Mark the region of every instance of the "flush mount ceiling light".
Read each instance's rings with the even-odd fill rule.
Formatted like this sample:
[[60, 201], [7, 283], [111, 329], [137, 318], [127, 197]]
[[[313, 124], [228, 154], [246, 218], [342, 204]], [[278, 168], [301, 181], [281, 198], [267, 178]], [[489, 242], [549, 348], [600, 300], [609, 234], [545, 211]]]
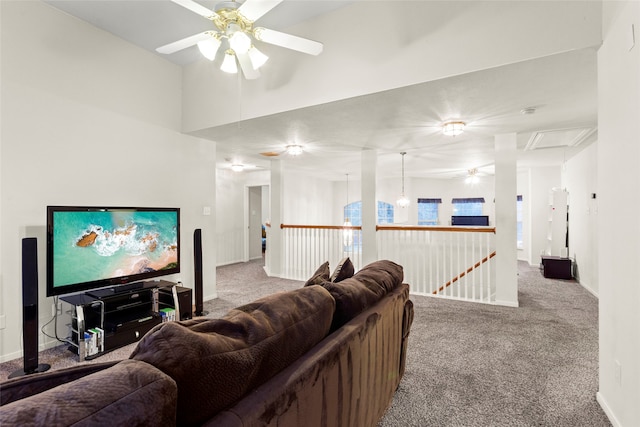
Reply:
[[255, 45], [256, 41], [267, 43], [312, 55], [319, 55], [323, 49], [322, 43], [292, 35], [260, 27], [253, 27], [256, 21], [284, 0], [247, 0], [243, 3], [232, 1], [224, 1], [217, 4], [214, 11], [207, 8], [191, 0], [171, 0], [175, 3], [212, 21], [218, 30], [202, 32], [160, 47], [156, 49], [159, 53], [171, 54], [197, 44], [201, 54], [211, 61], [215, 60], [218, 51], [224, 42], [225, 48], [225, 56], [220, 70], [229, 73], [237, 73], [236, 59], [246, 79], [257, 79], [260, 75], [258, 69], [268, 60], [268, 56], [258, 50]]
[[242, 172], [244, 169], [244, 165], [240, 164], [232, 164], [231, 166], [231, 170], [235, 172]]
[[297, 144], [286, 145], [286, 153], [292, 156], [297, 156], [303, 153], [303, 148], [301, 145]]
[[442, 129], [443, 133], [448, 136], [456, 136], [462, 134], [466, 125], [463, 121], [450, 121], [443, 124]]
[[401, 152], [402, 160], [402, 186], [400, 198], [396, 201], [397, 205], [401, 208], [405, 208], [409, 206], [410, 202], [410, 200], [405, 196], [404, 179], [404, 157], [406, 154], [406, 152]]

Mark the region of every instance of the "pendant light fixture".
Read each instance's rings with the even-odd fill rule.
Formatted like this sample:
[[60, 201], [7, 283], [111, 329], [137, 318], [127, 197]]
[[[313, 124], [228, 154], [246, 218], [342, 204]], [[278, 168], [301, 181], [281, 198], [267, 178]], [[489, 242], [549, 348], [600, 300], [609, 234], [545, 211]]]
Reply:
[[[345, 227], [351, 227], [352, 225], [347, 214], [345, 214], [345, 220], [343, 224], [344, 228], [343, 233], [343, 245], [345, 249], [351, 246], [353, 241], [353, 229]], [[349, 209], [349, 175], [347, 172], [346, 177], [346, 202], [345, 209], [348, 213]]]
[[401, 152], [402, 160], [402, 188], [400, 197], [396, 202], [399, 208], [405, 208], [409, 206], [410, 202], [410, 201], [405, 195], [405, 188], [404, 183], [405, 185], [404, 174], [404, 157], [406, 154], [406, 152]]

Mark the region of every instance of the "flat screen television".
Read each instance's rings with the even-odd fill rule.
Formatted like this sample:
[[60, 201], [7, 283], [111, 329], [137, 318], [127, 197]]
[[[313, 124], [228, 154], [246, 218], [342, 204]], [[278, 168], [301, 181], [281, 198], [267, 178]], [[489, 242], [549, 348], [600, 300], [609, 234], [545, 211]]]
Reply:
[[47, 284], [47, 297], [130, 283], [180, 272], [180, 208], [175, 208], [47, 206]]

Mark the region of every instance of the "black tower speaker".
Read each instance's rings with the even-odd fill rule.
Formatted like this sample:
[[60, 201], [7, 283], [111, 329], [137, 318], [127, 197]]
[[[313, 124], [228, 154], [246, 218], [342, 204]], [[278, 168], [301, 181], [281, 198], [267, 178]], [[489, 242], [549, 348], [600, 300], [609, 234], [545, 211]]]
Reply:
[[202, 234], [201, 229], [195, 229], [194, 234], [194, 277], [195, 299], [195, 307], [194, 316], [203, 316], [209, 313], [203, 312], [203, 276], [202, 253]]
[[32, 237], [22, 239], [22, 294], [23, 316], [23, 369], [15, 371], [8, 376], [11, 378], [46, 371], [51, 368], [49, 364], [38, 364], [38, 280], [37, 257], [37, 239]]

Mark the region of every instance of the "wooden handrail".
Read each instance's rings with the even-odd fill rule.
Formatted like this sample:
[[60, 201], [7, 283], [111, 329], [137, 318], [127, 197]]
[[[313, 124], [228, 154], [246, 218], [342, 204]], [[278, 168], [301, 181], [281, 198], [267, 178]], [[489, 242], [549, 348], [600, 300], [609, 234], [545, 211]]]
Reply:
[[480, 226], [476, 227], [460, 226], [452, 226], [448, 227], [438, 226], [400, 226], [376, 225], [376, 231], [427, 231], [450, 232], [468, 232], [491, 233], [495, 233], [495, 227], [490, 227]]
[[467, 269], [467, 270], [463, 272], [459, 275], [455, 277], [437, 290], [433, 291], [432, 294], [435, 295], [439, 292], [450, 286], [464, 276], [480, 266], [482, 264], [486, 262], [490, 259], [497, 255], [495, 250], [491, 254]]
[[[454, 226], [449, 227], [433, 226], [400, 226], [376, 225], [376, 231], [425, 231], [448, 232], [467, 232], [490, 233], [495, 233], [495, 227], [486, 227], [480, 226], [476, 227]], [[337, 226], [331, 225], [304, 225], [280, 224], [281, 229], [289, 228], [308, 229], [351, 230], [361, 230], [362, 226], [345, 226], [341, 225]], [[270, 223], [266, 225], [270, 227]]]
[[321, 225], [301, 225], [281, 224], [280, 227], [282, 229], [288, 228], [311, 229], [317, 229], [338, 230], [361, 230], [362, 226], [343, 226]]

